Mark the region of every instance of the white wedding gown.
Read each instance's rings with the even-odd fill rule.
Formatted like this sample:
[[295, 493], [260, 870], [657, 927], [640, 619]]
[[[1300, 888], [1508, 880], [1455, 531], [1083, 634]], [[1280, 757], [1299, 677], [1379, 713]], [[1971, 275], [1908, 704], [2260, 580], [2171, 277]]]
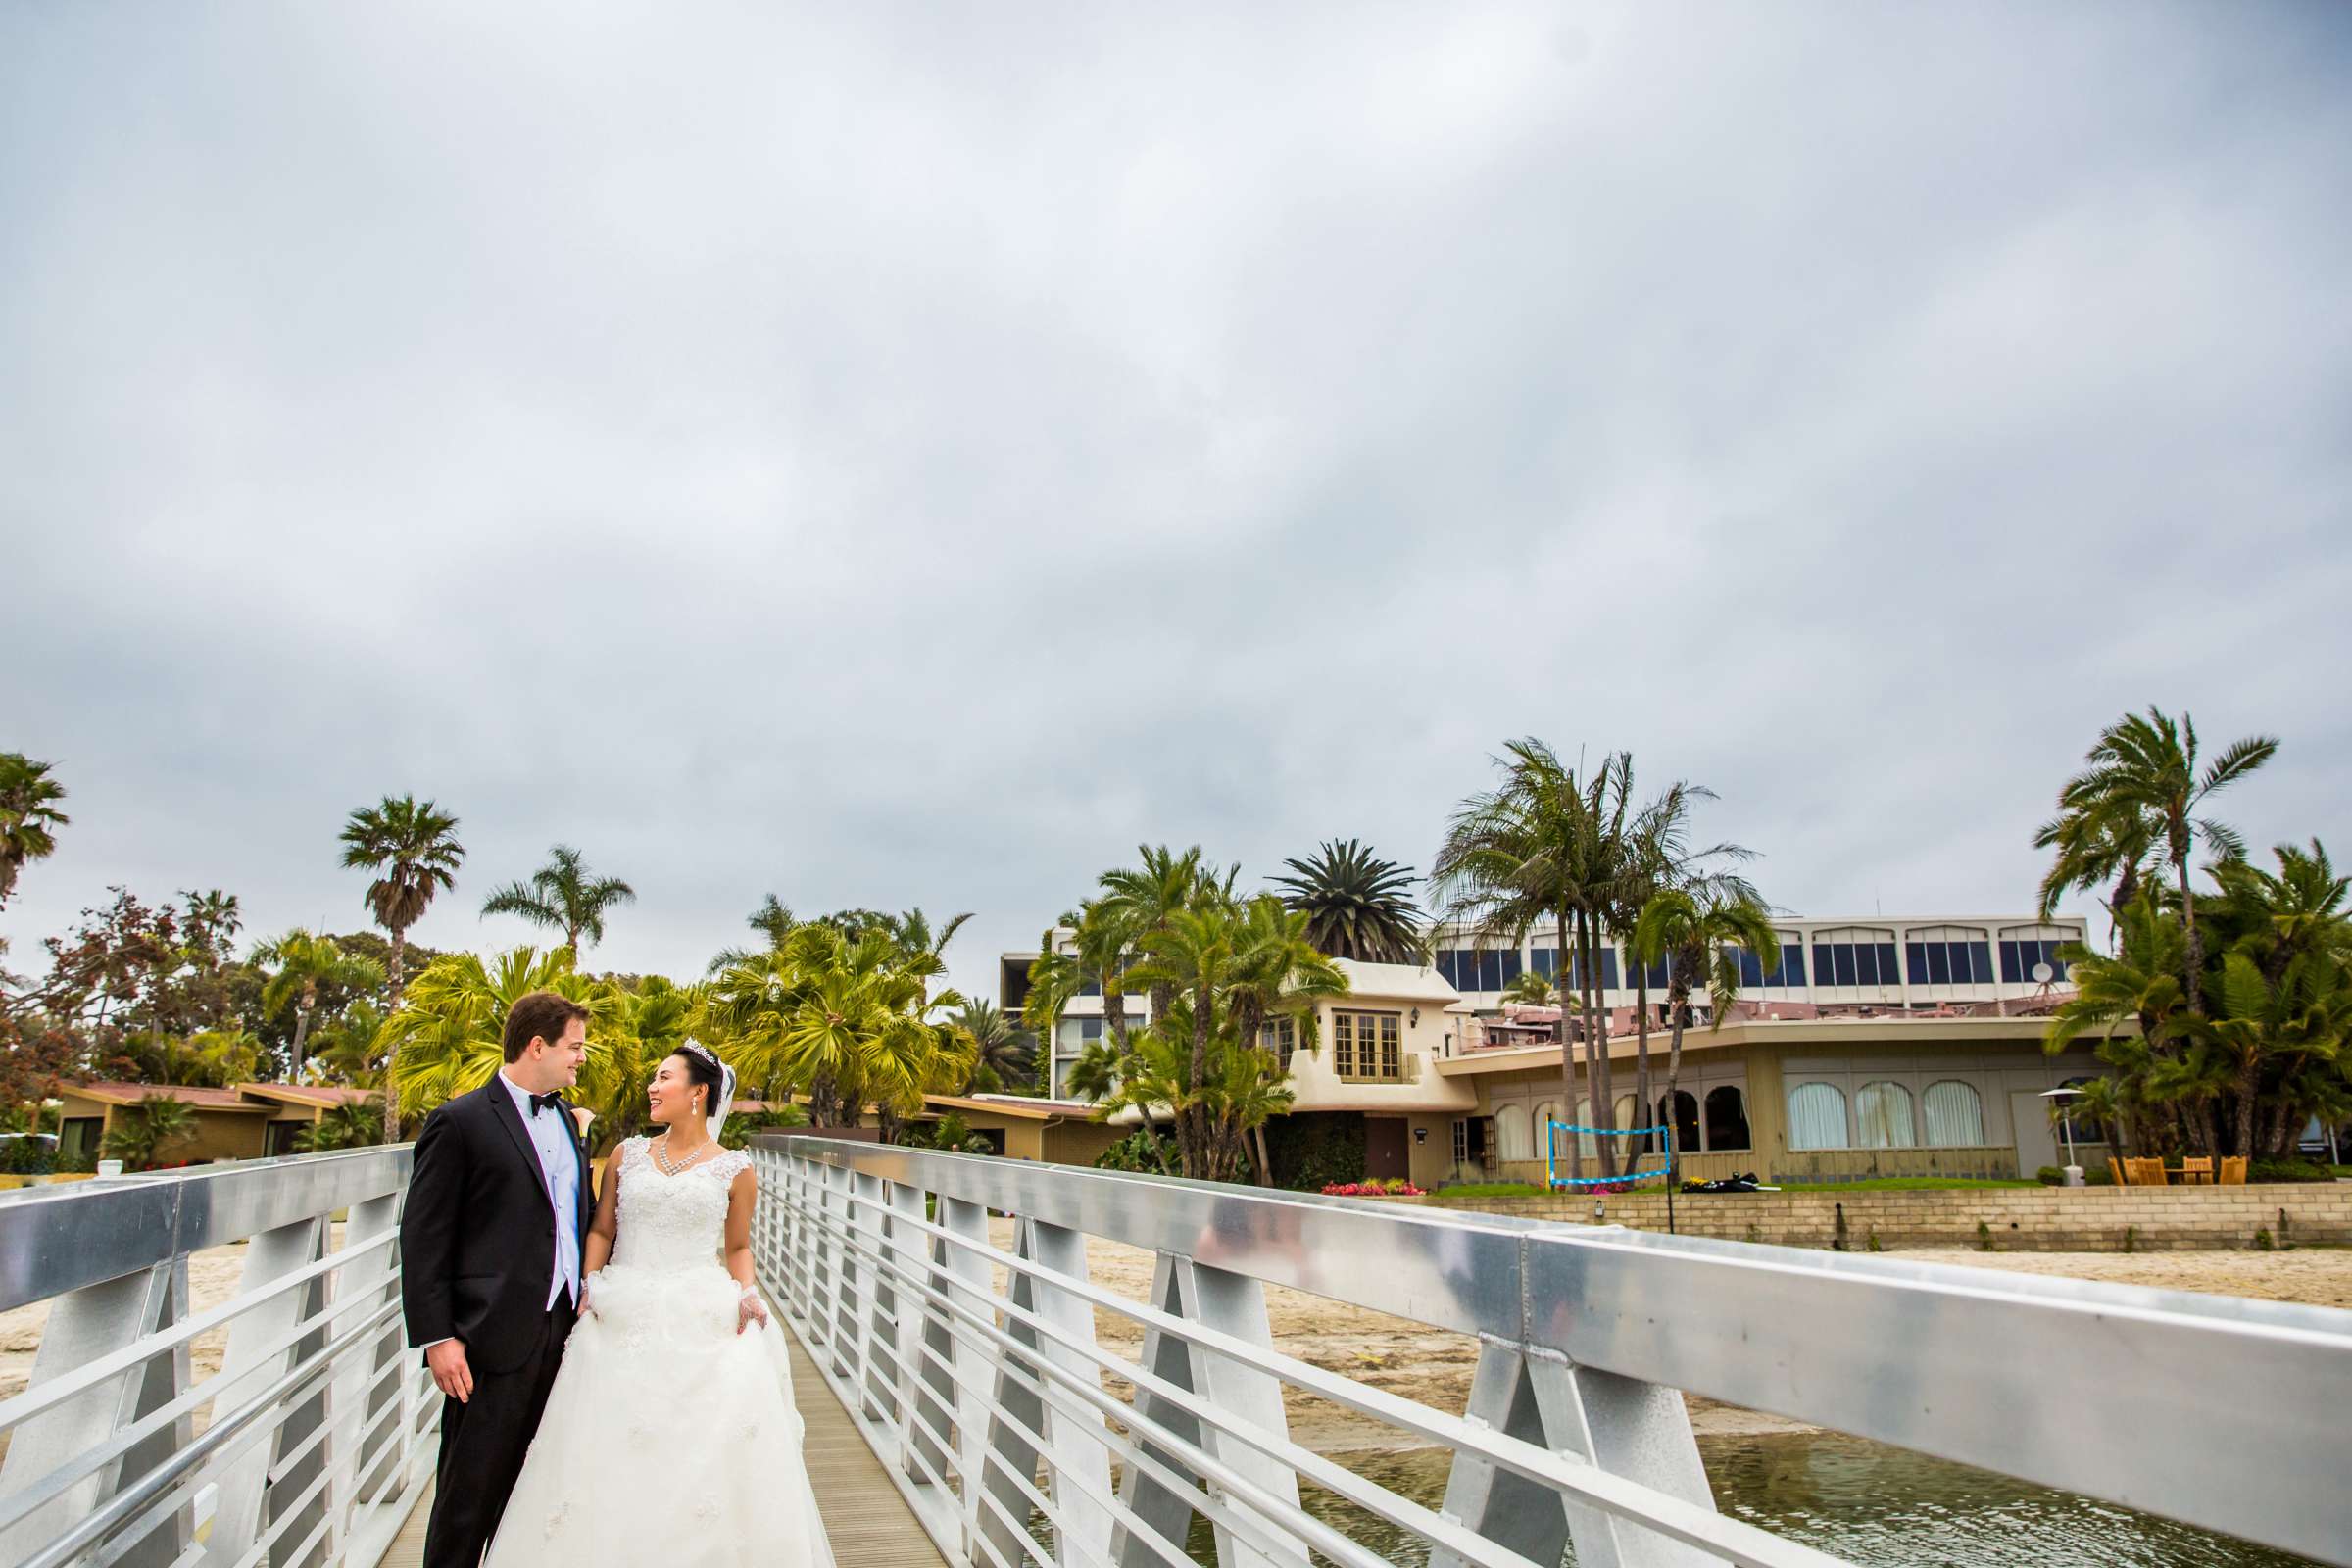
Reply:
[[788, 1352], [780, 1326], [737, 1331], [739, 1287], [719, 1260], [731, 1182], [750, 1162], [742, 1152], [723, 1152], [671, 1177], [654, 1165], [642, 1137], [621, 1144], [607, 1178], [620, 1182], [613, 1256], [587, 1284], [588, 1307], [571, 1334], [542, 1420], [487, 1555], [485, 1568], [827, 1568], [834, 1562], [802, 1457], [803, 1426], [793, 1402]]

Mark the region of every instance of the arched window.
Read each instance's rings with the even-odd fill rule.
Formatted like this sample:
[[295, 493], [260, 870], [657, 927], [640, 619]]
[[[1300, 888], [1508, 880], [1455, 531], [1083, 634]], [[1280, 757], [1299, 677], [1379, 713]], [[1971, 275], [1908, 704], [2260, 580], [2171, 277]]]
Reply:
[[1552, 1102], [1547, 1101], [1537, 1103], [1532, 1111], [1532, 1130], [1533, 1157], [1541, 1161], [1555, 1152], [1564, 1158], [1565, 1148], [1562, 1144], [1554, 1152], [1553, 1145], [1557, 1135], [1552, 1132], [1550, 1124], [1557, 1119], [1557, 1106]]
[[1705, 1147], [1708, 1151], [1745, 1151], [1751, 1147], [1751, 1137], [1741, 1088], [1724, 1084], [1709, 1091], [1704, 1100]]
[[1678, 1158], [1684, 1154], [1699, 1152], [1702, 1148], [1698, 1115], [1698, 1101], [1690, 1092], [1677, 1090], [1674, 1096], [1674, 1103], [1670, 1111], [1667, 1097], [1661, 1096], [1656, 1105], [1657, 1125], [1672, 1125], [1674, 1129], [1674, 1146]]
[[1907, 1088], [1890, 1080], [1865, 1084], [1854, 1097], [1859, 1148], [1910, 1148], [1918, 1144], [1911, 1095]]
[[1494, 1119], [1498, 1160], [1525, 1160], [1536, 1157], [1528, 1110], [1516, 1104], [1504, 1104], [1496, 1108]]
[[1931, 1085], [1924, 1095], [1927, 1142], [1932, 1147], [1981, 1147], [1985, 1143], [1981, 1097], [1975, 1087], [1963, 1081], [1947, 1080]]
[[[1579, 1098], [1572, 1118], [1573, 1124], [1580, 1127], [1590, 1127], [1593, 1125], [1592, 1102], [1588, 1098]], [[1597, 1158], [1597, 1138], [1590, 1132], [1581, 1132], [1575, 1135], [1579, 1153], [1582, 1158], [1589, 1160]], [[1564, 1158], [1566, 1152], [1566, 1145], [1563, 1137], [1561, 1152]]]
[[1791, 1151], [1839, 1149], [1851, 1147], [1846, 1127], [1844, 1095], [1838, 1087], [1821, 1081], [1793, 1085], [1788, 1093], [1788, 1144]]
[[[1641, 1119], [1639, 1100], [1630, 1093], [1617, 1097], [1611, 1125], [1617, 1129], [1629, 1132], [1633, 1129], [1646, 1124]], [[1620, 1155], [1627, 1157], [1644, 1152], [1655, 1145], [1657, 1141], [1647, 1136], [1622, 1138], [1611, 1141], [1619, 1146]]]

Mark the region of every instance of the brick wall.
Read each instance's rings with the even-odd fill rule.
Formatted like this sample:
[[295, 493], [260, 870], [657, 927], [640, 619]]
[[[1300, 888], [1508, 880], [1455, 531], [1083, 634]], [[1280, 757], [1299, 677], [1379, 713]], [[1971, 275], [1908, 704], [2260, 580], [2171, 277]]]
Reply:
[[[2239, 1249], [2254, 1246], [2257, 1231], [2267, 1229], [2275, 1242], [2352, 1244], [2352, 1182], [2202, 1188], [1985, 1189], [1680, 1195], [1674, 1200], [1680, 1234], [1827, 1249], [1841, 1238], [1850, 1250], [1866, 1250], [1874, 1233], [1881, 1248], [1976, 1246], [1986, 1237], [1999, 1250], [2122, 1251], [2129, 1232], [2135, 1250]], [[1630, 1193], [1599, 1196], [1423, 1200], [1435, 1206], [1592, 1224], [1597, 1201], [1604, 1223], [1663, 1231], [1667, 1224], [1664, 1193]]]

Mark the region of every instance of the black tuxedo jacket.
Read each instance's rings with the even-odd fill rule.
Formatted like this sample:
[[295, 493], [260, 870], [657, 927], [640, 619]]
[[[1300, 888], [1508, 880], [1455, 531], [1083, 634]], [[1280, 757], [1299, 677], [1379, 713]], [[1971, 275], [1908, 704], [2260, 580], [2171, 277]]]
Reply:
[[[402, 1285], [406, 1322], [412, 1346], [454, 1337], [466, 1345], [468, 1362], [476, 1371], [505, 1372], [520, 1366], [540, 1342], [557, 1256], [556, 1212], [538, 1155], [509, 1090], [495, 1078], [482, 1088], [452, 1100], [431, 1113], [416, 1143], [411, 1182], [401, 1218]], [[594, 1208], [589, 1162], [567, 1103], [556, 1106], [574, 1154], [581, 1254]]]

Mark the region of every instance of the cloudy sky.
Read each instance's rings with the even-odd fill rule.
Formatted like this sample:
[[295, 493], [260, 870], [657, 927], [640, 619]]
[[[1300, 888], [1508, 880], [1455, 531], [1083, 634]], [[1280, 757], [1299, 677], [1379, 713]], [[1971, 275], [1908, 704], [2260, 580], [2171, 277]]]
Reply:
[[2148, 702], [2191, 710], [2214, 740], [2270, 729], [2286, 748], [2229, 807], [2255, 838], [2345, 834], [2352, 548], [2352, 24], [2336, 6], [783, 6], [9, 7], [0, 20], [0, 742], [56, 763], [74, 822], [0, 922], [20, 962], [108, 886], [233, 889], [255, 932], [366, 920], [334, 837], [351, 807], [415, 790], [462, 815], [466, 875], [416, 934], [440, 947], [524, 940], [478, 900], [565, 840], [638, 889], [597, 958], [614, 967], [694, 971], [769, 890], [805, 913], [847, 905], [978, 911], [952, 955], [967, 987], [1144, 840], [1194, 843], [1256, 874], [1331, 836], [1355, 836], [1419, 866], [1506, 736], [1634, 752], [1644, 783], [1690, 777], [1721, 793], [1701, 826], [1757, 847], [1765, 893], [1796, 913], [2006, 911], [2031, 897], [2034, 825], [2100, 724]]

